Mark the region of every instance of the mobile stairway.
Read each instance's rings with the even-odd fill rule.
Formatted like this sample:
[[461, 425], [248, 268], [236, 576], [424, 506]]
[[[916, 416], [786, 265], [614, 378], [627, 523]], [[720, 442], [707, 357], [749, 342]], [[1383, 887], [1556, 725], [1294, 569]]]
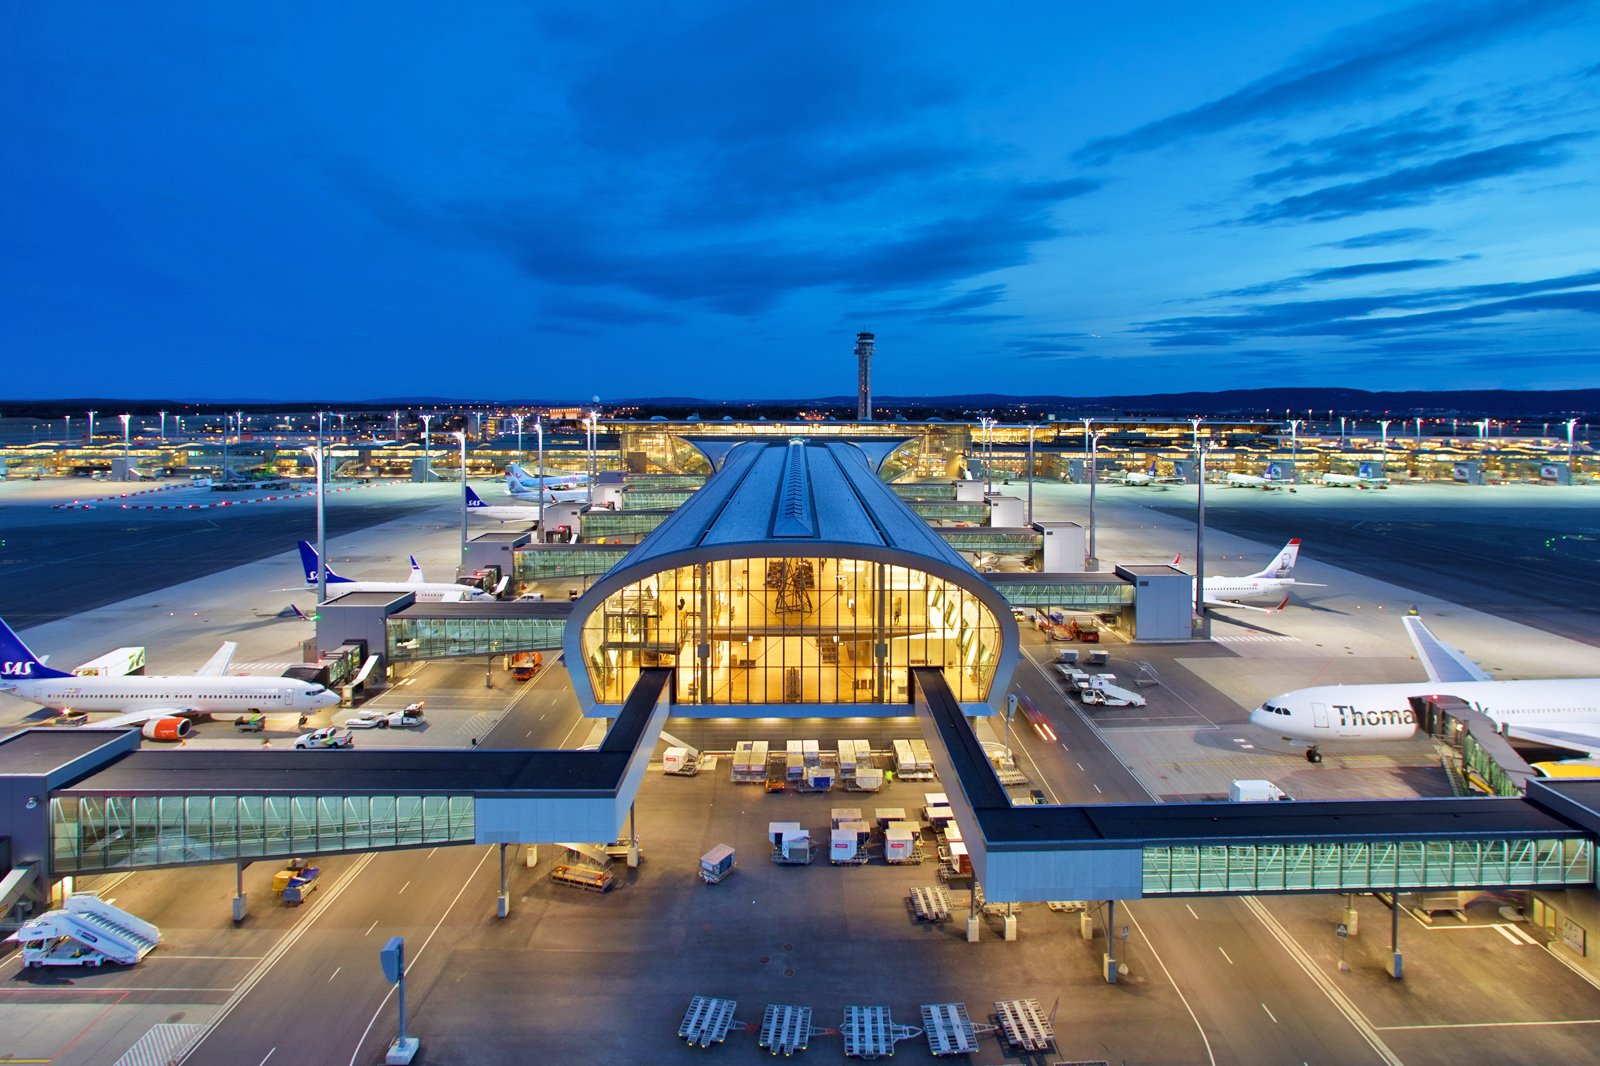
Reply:
[[25, 967], [60, 966], [100, 966], [108, 962], [121, 965], [132, 965], [142, 960], [162, 940], [159, 928], [101, 899], [96, 891], [80, 891], [68, 897], [63, 908], [50, 911], [27, 922], [8, 939], [21, 943]]

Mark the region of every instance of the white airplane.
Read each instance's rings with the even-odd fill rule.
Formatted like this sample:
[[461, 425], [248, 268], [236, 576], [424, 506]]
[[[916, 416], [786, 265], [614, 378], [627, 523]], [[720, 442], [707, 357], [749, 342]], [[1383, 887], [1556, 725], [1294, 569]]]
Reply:
[[[557, 472], [543, 476], [542, 484], [545, 489], [570, 489], [586, 485], [589, 480], [588, 475], [561, 472]], [[514, 484], [529, 492], [541, 486], [541, 478], [526, 472], [519, 463], [513, 462], [508, 465], [506, 469], [508, 484]]]
[[1231, 487], [1244, 487], [1271, 490], [1287, 487], [1291, 484], [1283, 479], [1281, 469], [1275, 464], [1269, 464], [1262, 476], [1235, 472], [1228, 472], [1222, 483]]
[[[590, 491], [586, 486], [554, 488], [547, 485], [541, 490], [535, 486], [518, 481], [514, 474], [507, 473], [506, 494], [516, 500], [535, 505], [545, 504], [558, 503], [588, 503]], [[536, 482], [537, 478], [529, 481]]]
[[164, 741], [180, 741], [191, 732], [193, 717], [223, 713], [240, 714], [268, 711], [309, 713], [340, 703], [339, 695], [320, 684], [289, 677], [230, 677], [225, 674], [237, 645], [228, 641], [192, 676], [155, 676], [121, 675], [81, 676], [48, 668], [4, 622], [0, 620], [0, 690], [58, 711], [105, 711], [122, 713], [93, 723], [100, 728], [139, 726], [144, 737]]
[[[351, 579], [335, 574], [330, 567], [325, 567], [326, 579], [330, 593], [343, 594], [353, 592], [414, 593], [418, 602], [442, 602], [487, 601], [495, 599], [509, 581], [509, 575], [502, 579], [500, 586], [491, 592], [452, 582], [428, 582], [413, 556], [411, 577], [406, 581], [375, 581]], [[320, 560], [316, 549], [305, 541], [298, 541], [298, 546], [302, 559], [307, 588], [316, 588]]]
[[1157, 474], [1157, 461], [1152, 460], [1146, 471], [1126, 471], [1111, 480], [1126, 486], [1133, 486], [1140, 487], [1152, 485], [1160, 485], [1172, 483], [1182, 483], [1183, 478], [1175, 475], [1162, 476]]
[[1286, 739], [1308, 742], [1307, 759], [1320, 762], [1319, 744], [1337, 740], [1372, 741], [1404, 740], [1414, 735], [1418, 727], [1418, 710], [1424, 701], [1453, 698], [1484, 714], [1511, 738], [1574, 752], [1574, 758], [1533, 765], [1544, 776], [1600, 776], [1600, 678], [1553, 680], [1495, 680], [1457, 649], [1443, 644], [1416, 616], [1402, 618], [1428, 677], [1424, 682], [1318, 686], [1294, 691], [1267, 700], [1250, 714], [1250, 722]]
[[[1296, 580], [1292, 575], [1300, 548], [1300, 538], [1294, 538], [1284, 546], [1268, 566], [1254, 574], [1240, 577], [1206, 577], [1204, 584], [1204, 603], [1210, 607], [1259, 611], [1267, 613], [1287, 606], [1291, 589], [1298, 586], [1323, 587], [1315, 584]], [[1271, 602], [1277, 605], [1270, 608], [1254, 607], [1243, 601]]]
[[469, 485], [466, 489], [466, 505], [469, 515], [497, 520], [503, 523], [510, 521], [528, 525], [536, 524], [540, 517], [540, 508], [532, 501], [515, 503], [507, 505], [492, 505], [483, 500]]
[[1388, 478], [1376, 464], [1364, 462], [1359, 465], [1357, 474], [1331, 473], [1319, 474], [1315, 479], [1318, 484], [1331, 487], [1354, 487], [1360, 489], [1376, 488], [1385, 490], [1388, 486]]

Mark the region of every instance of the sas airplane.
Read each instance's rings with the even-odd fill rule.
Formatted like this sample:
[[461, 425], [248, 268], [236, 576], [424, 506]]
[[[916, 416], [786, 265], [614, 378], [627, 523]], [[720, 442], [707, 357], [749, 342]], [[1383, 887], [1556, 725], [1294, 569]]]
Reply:
[[528, 525], [536, 524], [540, 517], [540, 510], [536, 504], [531, 501], [506, 505], [491, 505], [484, 500], [468, 485], [466, 491], [466, 505], [469, 515], [497, 520], [503, 523], [510, 521]]
[[1321, 686], [1293, 691], [1267, 700], [1250, 714], [1250, 722], [1288, 740], [1308, 742], [1307, 760], [1320, 761], [1319, 744], [1339, 740], [1371, 741], [1406, 740], [1418, 729], [1418, 711], [1424, 702], [1453, 697], [1485, 715], [1510, 738], [1573, 752], [1574, 758], [1536, 764], [1533, 768], [1546, 776], [1600, 776], [1600, 678], [1553, 680], [1494, 680], [1460, 651], [1441, 642], [1416, 616], [1402, 618], [1428, 679], [1422, 682]]
[[[500, 586], [491, 592], [452, 582], [428, 582], [413, 556], [411, 558], [411, 575], [407, 581], [376, 581], [352, 579], [337, 575], [330, 566], [325, 568], [326, 580], [331, 595], [336, 588], [339, 595], [354, 592], [414, 593], [417, 602], [493, 601], [510, 580], [509, 575], [502, 579]], [[297, 542], [302, 560], [307, 589], [316, 588], [320, 561], [316, 549], [304, 540]]]
[[1153, 459], [1146, 471], [1125, 471], [1120, 476], [1111, 480], [1126, 486], [1140, 487], [1152, 485], [1163, 485], [1171, 483], [1182, 483], [1183, 478], [1175, 475], [1163, 476], [1157, 474], [1157, 462]]
[[1289, 487], [1290, 483], [1283, 479], [1281, 469], [1277, 464], [1269, 464], [1262, 476], [1235, 472], [1228, 472], [1222, 483], [1230, 487], [1244, 487], [1271, 490]]
[[1318, 484], [1331, 487], [1355, 487], [1359, 489], [1377, 488], [1385, 490], [1388, 486], [1388, 478], [1376, 464], [1364, 462], [1359, 465], [1357, 474], [1325, 473], [1318, 475], [1315, 479]]
[[0, 620], [0, 690], [57, 711], [121, 712], [93, 723], [96, 728], [139, 727], [145, 738], [177, 742], [190, 734], [193, 717], [225, 713], [238, 715], [264, 711], [311, 713], [340, 703], [339, 695], [320, 684], [289, 677], [225, 676], [237, 644], [228, 641], [192, 676], [80, 675], [49, 669], [4, 622]]
[[[1323, 587], [1312, 583], [1297, 581], [1292, 575], [1300, 548], [1300, 538], [1294, 538], [1285, 545], [1268, 566], [1254, 574], [1241, 577], [1206, 577], [1204, 584], [1204, 604], [1216, 608], [1251, 610], [1269, 613], [1287, 605], [1291, 589], [1298, 586]], [[1242, 601], [1273, 602], [1275, 607], [1266, 608], [1254, 606]]]

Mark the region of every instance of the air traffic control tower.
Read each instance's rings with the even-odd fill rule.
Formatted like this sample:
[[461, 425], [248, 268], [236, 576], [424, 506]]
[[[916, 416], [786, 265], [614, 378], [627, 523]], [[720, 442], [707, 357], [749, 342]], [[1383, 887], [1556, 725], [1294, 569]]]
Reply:
[[717, 471], [699, 491], [579, 600], [564, 636], [564, 651], [580, 703], [593, 716], [614, 717], [645, 668], [675, 667], [673, 715], [686, 717], [771, 717], [903, 716], [910, 713], [912, 669], [937, 667], [966, 715], [997, 711], [1019, 656], [1018, 632], [1007, 602], [877, 476], [877, 467], [901, 442], [798, 439], [699, 443]]

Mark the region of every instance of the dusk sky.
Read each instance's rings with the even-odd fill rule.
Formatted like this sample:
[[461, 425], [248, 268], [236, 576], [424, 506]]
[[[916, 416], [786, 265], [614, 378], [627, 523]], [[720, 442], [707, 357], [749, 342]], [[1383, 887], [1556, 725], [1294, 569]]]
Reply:
[[1407, 5], [1345, 0], [1339, 3], [949, 4], [594, 3], [13, 5], [0, 49], [0, 337], [10, 398], [69, 396], [352, 399], [420, 395], [488, 399], [810, 397], [854, 392], [853, 333], [878, 333], [877, 393], [1103, 394], [1281, 386], [1557, 388], [1600, 384], [1600, 3], [1544, 0]]

